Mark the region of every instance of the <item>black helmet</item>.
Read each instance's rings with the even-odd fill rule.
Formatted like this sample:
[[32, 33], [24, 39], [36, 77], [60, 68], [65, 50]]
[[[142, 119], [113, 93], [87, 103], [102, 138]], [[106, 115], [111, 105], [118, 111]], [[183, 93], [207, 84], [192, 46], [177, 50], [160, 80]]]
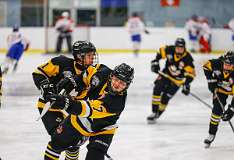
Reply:
[[74, 57], [74, 59], [79, 61], [83, 64], [84, 57], [87, 53], [92, 52], [94, 52], [95, 60], [98, 61], [97, 53], [96, 52], [96, 48], [91, 42], [87, 41], [77, 41], [73, 44], [72, 49], [72, 53]]
[[127, 83], [128, 87], [132, 81], [134, 77], [134, 68], [131, 67], [125, 63], [123, 63], [115, 67], [112, 73], [112, 75], [116, 76], [118, 78], [123, 81]]
[[234, 65], [234, 51], [229, 51], [227, 52], [221, 57], [224, 63], [231, 64], [229, 65]]
[[185, 40], [182, 38], [177, 38], [175, 42], [175, 46], [178, 47], [184, 47], [185, 49], [186, 45]]
[[[119, 79], [127, 83], [127, 84], [126, 88], [121, 91], [121, 93], [127, 90], [127, 89], [132, 81], [134, 77], [134, 69], [128, 65], [124, 63], [121, 64], [115, 67], [113, 71], [112, 72], [110, 77], [113, 78], [111, 77], [115, 76]], [[111, 85], [111, 79], [110, 79], [108, 84], [109, 92], [109, 93], [114, 94], [119, 94], [119, 92], [114, 91]]]
[[95, 47], [91, 42], [85, 41], [77, 41], [73, 44], [72, 49], [72, 53], [75, 59], [76, 59], [77, 55], [79, 55], [84, 56], [86, 53], [91, 52], [96, 52], [96, 48]]

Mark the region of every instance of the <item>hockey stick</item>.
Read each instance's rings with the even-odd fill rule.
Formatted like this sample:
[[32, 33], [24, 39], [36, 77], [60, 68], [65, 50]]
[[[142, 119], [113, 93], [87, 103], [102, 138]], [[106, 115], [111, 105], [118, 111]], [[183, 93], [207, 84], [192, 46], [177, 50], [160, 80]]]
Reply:
[[[36, 121], [39, 121], [47, 112], [55, 102], [52, 102], [51, 105], [45, 105], [40, 115], [37, 119]], [[65, 89], [62, 89], [59, 94], [60, 95], [66, 94], [64, 93], [66, 92]], [[65, 111], [65, 110], [64, 109], [64, 111]], [[63, 111], [62, 110], [62, 112], [63, 112]]]
[[104, 155], [110, 160], [115, 160], [107, 153]]
[[[65, 78], [68, 78], [72, 83], [75, 88], [77, 87], [76, 81], [74, 79], [71, 72], [70, 71], [66, 71], [66, 69], [63, 73]], [[38, 122], [47, 112], [51, 107], [52, 106], [53, 106], [55, 102], [52, 102], [51, 105], [46, 105], [43, 109], [40, 115], [37, 119]], [[58, 95], [62, 95], [66, 94], [66, 90], [64, 89], [62, 89]], [[66, 116], [68, 116], [68, 114], [65, 110], [61, 110], [62, 113]]]
[[184, 81], [181, 81], [181, 82], [174, 79], [167, 74], [161, 71], [158, 71], [158, 74], [163, 76], [164, 77], [168, 79], [178, 86], [182, 86], [180, 85], [184, 84]]
[[[224, 106], [217, 95], [217, 89], [214, 94], [215, 94], [215, 98], [219, 101], [218, 102], [220, 105], [224, 113], [225, 110], [225, 107]], [[228, 122], [234, 134], [234, 128], [232, 122], [229, 120]]]
[[199, 97], [193, 93], [190, 92], [190, 95], [202, 103], [209, 108], [212, 109], [212, 106], [207, 103]]

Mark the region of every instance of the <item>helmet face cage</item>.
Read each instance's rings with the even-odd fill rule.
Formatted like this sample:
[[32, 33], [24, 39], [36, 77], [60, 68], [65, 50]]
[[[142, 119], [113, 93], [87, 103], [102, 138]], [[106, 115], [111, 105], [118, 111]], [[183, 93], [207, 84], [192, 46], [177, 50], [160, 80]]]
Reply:
[[234, 52], [233, 51], [229, 51], [223, 56], [222, 57], [225, 67], [224, 69], [226, 69], [226, 67], [230, 69], [227, 70], [233, 71], [234, 69]]
[[124, 89], [126, 90], [132, 82], [134, 77], [134, 69], [128, 65], [124, 63], [121, 64], [115, 67], [111, 75], [114, 76], [112, 75], [116, 76], [119, 79], [123, 81], [127, 84], [127, 87]]
[[185, 44], [186, 46], [185, 41], [183, 38], [177, 38], [175, 42], [175, 51], [178, 56], [182, 56], [184, 54], [185, 50]]
[[85, 55], [88, 53], [93, 52], [94, 56], [93, 63], [94, 64], [98, 63], [98, 54], [97, 54], [95, 46], [90, 42], [86, 41], [78, 41], [73, 44], [72, 53], [74, 57], [75, 60], [83, 66], [85, 65], [84, 62]]
[[177, 38], [175, 42], [175, 46], [178, 47], [184, 47], [185, 49], [186, 45], [185, 40], [182, 38]]

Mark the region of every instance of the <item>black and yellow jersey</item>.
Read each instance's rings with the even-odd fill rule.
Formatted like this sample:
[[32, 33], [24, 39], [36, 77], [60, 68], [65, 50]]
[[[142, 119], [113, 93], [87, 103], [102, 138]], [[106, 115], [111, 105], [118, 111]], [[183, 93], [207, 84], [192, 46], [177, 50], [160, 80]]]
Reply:
[[216, 83], [217, 85], [217, 90], [215, 91], [228, 95], [233, 95], [234, 93], [234, 74], [233, 70], [232, 72], [225, 71], [223, 68], [223, 61], [219, 58], [217, 59], [213, 59], [209, 60], [203, 65], [203, 69], [208, 82], [209, 83]]
[[91, 72], [84, 72], [83, 77], [83, 82], [90, 82], [87, 84], [88, 88], [86, 95], [84, 100], [78, 100], [78, 96], [74, 102], [75, 104], [74, 106], [67, 110], [71, 115], [69, 117], [74, 128], [79, 131], [82, 135], [87, 136], [93, 136], [101, 134], [114, 134], [117, 127], [116, 123], [122, 111], [124, 110], [127, 93], [126, 91], [122, 93], [116, 94], [110, 92], [109, 82], [109, 78], [112, 71], [111, 69], [104, 65], [95, 66], [98, 68], [93, 72], [93, 67], [92, 69], [88, 68]]
[[[44, 64], [41, 65], [37, 67], [37, 69], [32, 73], [34, 82], [38, 89], [40, 89], [40, 84], [42, 80], [47, 79], [55, 86], [64, 78], [64, 71], [70, 71], [72, 74], [77, 75], [81, 74], [84, 69], [82, 66], [77, 63], [76, 62], [74, 59], [66, 57], [61, 55], [62, 56], [60, 56], [53, 58]], [[41, 98], [39, 98], [38, 104], [38, 108], [43, 108], [45, 104], [45, 101]], [[54, 109], [49, 109], [52, 110]]]
[[163, 73], [169, 76], [174, 82], [178, 82], [177, 84], [189, 83], [194, 79], [195, 75], [195, 68], [193, 63], [193, 59], [191, 55], [188, 51], [184, 50], [186, 51], [181, 55], [180, 56], [175, 53], [175, 46], [171, 45], [171, 46], [160, 47], [159, 52], [156, 57], [156, 60], [164, 59], [166, 60], [164, 70], [163, 68]]
[[112, 71], [110, 68], [103, 64], [97, 64], [94, 66], [89, 66], [88, 68], [75, 78], [77, 84], [80, 84], [78, 85], [84, 87], [82, 88], [77, 88], [78, 94], [76, 97], [76, 99], [96, 99], [100, 97], [100, 91], [106, 86], [104, 86], [109, 79], [109, 77]]

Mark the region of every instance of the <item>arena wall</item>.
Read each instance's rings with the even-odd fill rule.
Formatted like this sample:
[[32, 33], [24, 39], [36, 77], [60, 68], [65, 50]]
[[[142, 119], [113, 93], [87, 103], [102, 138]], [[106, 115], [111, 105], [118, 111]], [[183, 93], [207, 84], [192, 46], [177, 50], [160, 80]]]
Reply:
[[[94, 43], [100, 52], [131, 52], [131, 44], [129, 35], [127, 31], [124, 27], [79, 27], [75, 29], [73, 36], [73, 40], [89, 40]], [[151, 34], [147, 35], [143, 34], [143, 39], [141, 47], [143, 52], [152, 52], [160, 47], [160, 46], [168, 44], [173, 44], [174, 40], [178, 37], [183, 37], [186, 39], [188, 48], [190, 47], [187, 36], [186, 30], [182, 28], [148, 28]], [[54, 51], [56, 40], [57, 35], [56, 31], [52, 28], [48, 28], [47, 33], [44, 28], [38, 27], [34, 27], [32, 28], [29, 27], [25, 28], [21, 28], [21, 32], [31, 41], [31, 44], [29, 52], [36, 53], [44, 53], [46, 46], [50, 51]], [[233, 46], [231, 39], [232, 34], [230, 30], [224, 29], [212, 29], [212, 50], [215, 52], [222, 52], [226, 50], [231, 49]], [[7, 46], [6, 39], [7, 35], [11, 32], [11, 28], [0, 28], [0, 50], [5, 53]], [[64, 42], [64, 47], [66, 47], [65, 44]]]

